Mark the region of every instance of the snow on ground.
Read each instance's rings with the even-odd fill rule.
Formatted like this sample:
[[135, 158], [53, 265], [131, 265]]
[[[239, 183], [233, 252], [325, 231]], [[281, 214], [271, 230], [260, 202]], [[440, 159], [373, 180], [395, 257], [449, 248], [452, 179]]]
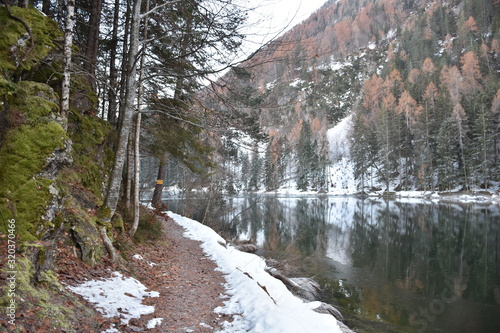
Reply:
[[147, 328], [150, 329], [155, 328], [156, 326], [161, 324], [163, 320], [163, 318], [154, 318], [150, 320], [149, 320], [147, 324]]
[[266, 265], [263, 258], [253, 254], [241, 252], [226, 244], [223, 238], [212, 229], [198, 222], [168, 211], [169, 216], [186, 229], [185, 236], [202, 242], [201, 247], [216, 263], [221, 271], [226, 274], [227, 287], [230, 298], [226, 301], [224, 306], [216, 309], [218, 313], [234, 315], [234, 321], [224, 323], [224, 333], [249, 332], [298, 333], [341, 332], [336, 319], [330, 315], [317, 313], [312, 310], [319, 306], [319, 302], [304, 302], [290, 293], [283, 283], [269, 275], [265, 270]]
[[[89, 302], [95, 304], [96, 309], [108, 318], [115, 317], [121, 318], [121, 323], [126, 325], [133, 318], [138, 318], [143, 314], [153, 313], [155, 310], [154, 306], [143, 305], [142, 300], [146, 297], [158, 297], [160, 293], [153, 291], [146, 292], [147, 288], [136, 279], [129, 277], [124, 277], [120, 272], [113, 272], [112, 277], [107, 279], [87, 281], [80, 285], [76, 286], [67, 286], [68, 289], [75, 293], [80, 295]], [[113, 329], [106, 331], [113, 332]]]
[[[314, 333], [321, 332], [338, 333], [342, 332], [333, 316], [314, 312], [313, 309], [319, 306], [321, 302], [305, 302], [291, 294], [284, 284], [270, 275], [265, 270], [266, 265], [264, 259], [256, 255], [242, 252], [226, 244], [225, 240], [212, 229], [198, 222], [170, 212], [169, 216], [186, 229], [185, 236], [202, 242], [201, 247], [216, 263], [225, 276], [227, 283], [226, 287], [230, 296], [225, 305], [214, 310], [217, 313], [233, 315], [234, 321], [224, 323], [223, 333], [251, 332], [256, 333], [264, 332], [282, 333]], [[95, 305], [96, 309], [106, 317], [121, 317], [121, 323], [126, 325], [132, 318], [138, 318], [143, 314], [149, 314], [154, 312], [154, 306], [143, 305], [142, 300], [146, 297], [158, 297], [160, 293], [153, 291], [146, 292], [147, 288], [135, 278], [125, 277], [120, 272], [114, 272], [111, 278], [99, 280], [91, 280], [77, 286], [67, 286], [67, 288]], [[162, 318], [154, 318], [147, 323], [149, 329], [161, 324]], [[120, 332], [113, 327], [103, 332], [107, 333]], [[139, 255], [133, 255], [135, 260], [145, 260]]]
[[[138, 260], [145, 260], [140, 254], [136, 254], [131, 257]], [[149, 266], [153, 267], [157, 265], [156, 263], [152, 262], [146, 260], [146, 262]]]

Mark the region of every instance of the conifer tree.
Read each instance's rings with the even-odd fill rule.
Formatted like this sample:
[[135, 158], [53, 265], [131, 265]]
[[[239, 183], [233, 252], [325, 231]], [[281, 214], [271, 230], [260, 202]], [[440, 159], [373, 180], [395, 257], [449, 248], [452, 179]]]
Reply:
[[364, 191], [365, 185], [365, 177], [371, 168], [377, 168], [379, 161], [378, 159], [379, 145], [377, 137], [377, 132], [375, 128], [375, 123], [369, 121], [365, 116], [358, 114], [356, 116], [353, 130], [351, 146], [351, 158], [354, 164], [354, 175], [355, 179], [359, 179], [360, 183], [358, 187], [361, 191]]
[[260, 189], [262, 174], [262, 161], [259, 155], [257, 142], [256, 144], [255, 142], [252, 151], [251, 168], [250, 173], [250, 177], [248, 186], [249, 190], [254, 191], [256, 191]]
[[493, 177], [493, 170], [495, 169], [494, 158], [495, 134], [491, 110], [487, 105], [481, 104], [477, 113], [473, 126], [473, 142], [471, 143], [473, 155], [471, 163], [476, 167], [471, 170], [476, 181], [482, 187], [487, 188]]
[[318, 158], [316, 150], [317, 149], [317, 145], [316, 141], [312, 139], [312, 134], [309, 121], [306, 120], [302, 122], [300, 134], [296, 149], [297, 168], [296, 172], [297, 182], [297, 189], [304, 191], [308, 190], [311, 186], [314, 187], [316, 186], [315, 180], [318, 169]]

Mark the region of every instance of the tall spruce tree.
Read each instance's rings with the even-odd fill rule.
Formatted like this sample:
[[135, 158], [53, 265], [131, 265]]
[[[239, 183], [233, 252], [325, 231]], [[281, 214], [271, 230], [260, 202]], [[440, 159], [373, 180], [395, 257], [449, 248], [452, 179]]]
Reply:
[[316, 141], [313, 140], [312, 136], [311, 127], [309, 121], [306, 120], [302, 122], [300, 134], [296, 149], [296, 159], [297, 163], [296, 168], [297, 190], [306, 191], [312, 186], [316, 186], [315, 179], [318, 169], [318, 156], [316, 150], [317, 146]]

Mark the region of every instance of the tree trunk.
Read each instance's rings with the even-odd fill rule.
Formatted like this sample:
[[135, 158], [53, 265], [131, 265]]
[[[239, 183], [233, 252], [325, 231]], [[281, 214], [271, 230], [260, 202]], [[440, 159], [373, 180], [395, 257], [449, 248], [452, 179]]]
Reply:
[[[141, 116], [141, 111], [143, 92], [142, 85], [141, 83], [144, 76], [144, 66], [145, 52], [142, 52], [140, 66], [139, 84], [137, 101], [138, 103], [136, 121], [136, 127], [134, 145], [134, 213], [133, 224], [130, 233], [130, 237], [133, 237], [138, 227], [140, 216], [140, 202], [139, 198], [140, 184], [140, 148]], [[145, 18], [143, 36], [144, 40], [147, 40], [148, 24], [147, 15]], [[146, 0], [145, 10], [147, 14], [149, 10], [149, 0]]]
[[67, 130], [67, 116], [69, 109], [70, 85], [71, 68], [72, 60], [71, 62], [72, 52], [73, 35], [74, 20], [74, 16], [75, 4], [74, 0], [68, 0], [67, 5], [67, 11], [65, 32], [64, 47], [64, 62], [63, 77], [61, 97], [61, 115], [64, 129]]
[[125, 193], [125, 204], [127, 209], [131, 208], [132, 181], [133, 165], [133, 148], [132, 144], [133, 136], [130, 132], [128, 140], [127, 154], [126, 165], [127, 166], [126, 170]]
[[152, 206], [156, 208], [161, 208], [162, 204], [162, 193], [164, 186], [163, 182], [165, 177], [166, 172], [167, 160], [167, 155], [165, 154], [160, 160], [160, 166], [159, 164], [157, 179], [152, 199]]
[[131, 14], [130, 3], [131, 0], [126, 0], [126, 6], [127, 8], [125, 16], [126, 17], [123, 41], [122, 59], [121, 68], [121, 73], [119, 97], [120, 104], [119, 105], [119, 110], [117, 118], [117, 127], [119, 127], [121, 123], [121, 119], [124, 112], [126, 95], [126, 82], [128, 73], [127, 71], [129, 67], [128, 62], [130, 31]]
[[[99, 31], [101, 18], [102, 4], [102, 0], [91, 0], [91, 13], [89, 21], [89, 28], [87, 38], [87, 43], [84, 62], [86, 66], [85, 66], [91, 77], [91, 78], [95, 77], [99, 40]], [[94, 82], [96, 81], [91, 79], [90, 82]]]
[[109, 210], [109, 217], [105, 218], [103, 222], [110, 222], [113, 215], [116, 209], [119, 197], [122, 179], [122, 174], [125, 162], [129, 134], [131, 129], [133, 115], [137, 92], [137, 81], [136, 76], [137, 70], [135, 61], [138, 53], [139, 45], [140, 12], [141, 6], [141, 0], [135, 0], [132, 15], [130, 37], [130, 46], [128, 54], [128, 67], [127, 71], [125, 104], [122, 115], [117, 147], [115, 153], [115, 157], [113, 169], [108, 188], [105, 205]]
[[116, 126], [117, 114], [116, 116], [117, 108], [117, 94], [118, 84], [117, 79], [116, 60], [118, 40], [118, 28], [119, 12], [120, 0], [115, 0], [114, 9], [113, 24], [112, 39], [111, 43], [110, 60], [110, 75], [109, 79], [108, 100], [108, 109], [107, 120], [113, 127]]
[[49, 0], [43, 0], [42, 3], [42, 12], [48, 16], [50, 16], [51, 12], [50, 13], [51, 1]]
[[130, 237], [133, 237], [138, 227], [140, 215], [140, 202], [139, 198], [140, 180], [140, 136], [141, 122], [141, 118], [140, 107], [137, 113], [136, 120], [136, 127], [134, 145], [134, 210], [133, 223], [130, 232]]

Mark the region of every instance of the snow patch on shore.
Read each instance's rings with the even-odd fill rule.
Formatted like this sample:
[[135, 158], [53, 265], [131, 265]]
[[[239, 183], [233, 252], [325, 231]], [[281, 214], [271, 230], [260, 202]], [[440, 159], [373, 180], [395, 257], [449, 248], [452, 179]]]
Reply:
[[67, 286], [67, 289], [81, 296], [88, 301], [95, 304], [95, 308], [107, 318], [116, 317], [121, 318], [121, 323], [125, 325], [133, 318], [138, 318], [144, 314], [149, 314], [155, 312], [155, 307], [142, 304], [142, 300], [146, 297], [158, 297], [159, 293], [155, 291], [146, 291], [147, 289], [141, 282], [131, 277], [124, 277], [120, 272], [113, 272], [112, 277], [101, 280], [91, 280], [77, 286]]

